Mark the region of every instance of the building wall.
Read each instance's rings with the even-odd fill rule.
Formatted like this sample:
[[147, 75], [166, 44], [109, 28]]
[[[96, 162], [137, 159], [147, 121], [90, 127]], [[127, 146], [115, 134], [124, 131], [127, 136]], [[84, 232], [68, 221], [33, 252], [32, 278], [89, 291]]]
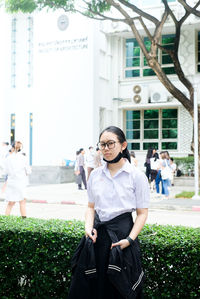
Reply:
[[[66, 30], [59, 30], [57, 23], [60, 16], [65, 15], [62, 10], [52, 13], [43, 11], [32, 15], [18, 14], [13, 16], [5, 14], [7, 25], [6, 39], [4, 47], [8, 52], [5, 63], [4, 72], [7, 72], [5, 80], [7, 83], [5, 92], [1, 87], [1, 94], [5, 93], [1, 104], [5, 106], [4, 113], [4, 123], [1, 122], [2, 134], [0, 138], [3, 141], [9, 141], [10, 137], [10, 117], [11, 113], [15, 113], [15, 140], [22, 140], [24, 146], [24, 150], [29, 157], [32, 151], [32, 161], [33, 165], [60, 165], [63, 159], [75, 160], [75, 151], [82, 147], [86, 148], [93, 143], [94, 138], [93, 113], [94, 107], [93, 103], [94, 97], [94, 43], [93, 41], [96, 29], [89, 20], [80, 16], [68, 15], [69, 24]], [[16, 18], [16, 78], [15, 87], [11, 86], [11, 79], [13, 71], [11, 67], [11, 24], [13, 18]], [[32, 113], [32, 149], [30, 147], [30, 113]], [[32, 39], [30, 44], [30, 42], [30, 17], [33, 17]]]

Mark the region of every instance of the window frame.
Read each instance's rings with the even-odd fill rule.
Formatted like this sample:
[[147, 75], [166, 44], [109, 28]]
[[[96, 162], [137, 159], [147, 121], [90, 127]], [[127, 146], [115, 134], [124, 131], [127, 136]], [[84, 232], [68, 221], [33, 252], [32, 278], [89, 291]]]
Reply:
[[[156, 76], [156, 74], [148, 75], [144, 75], [144, 71], [147, 70], [152, 70], [153, 73], [153, 71], [149, 66], [144, 64], [145, 57], [140, 47], [140, 56], [138, 56], [140, 60], [139, 66], [135, 66], [127, 67], [126, 64], [128, 58], [127, 55], [127, 47], [126, 47], [128, 39], [129, 40], [137, 40], [134, 38], [125, 38], [124, 41], [124, 59], [123, 76], [126, 80], [132, 78], [130, 79], [139, 78], [147, 78], [151, 77], [151, 78]], [[159, 48], [158, 50], [158, 61], [161, 65], [162, 69], [165, 68], [165, 69], [174, 67], [173, 63], [163, 64], [162, 61], [162, 56], [163, 58], [162, 52]], [[139, 75], [137, 76], [127, 76], [125, 73], [129, 71], [139, 71]], [[171, 33], [167, 34], [165, 34], [161, 36], [161, 40], [164, 36], [165, 37], [172, 35], [175, 39], [175, 34]], [[149, 39], [145, 36], [142, 36], [143, 40], [145, 39]], [[167, 74], [170, 75], [175, 75], [175, 71], [173, 74]]]
[[[124, 112], [124, 116], [125, 116], [124, 120], [125, 128], [125, 133], [127, 130], [126, 124], [127, 122], [127, 111], [140, 111], [140, 139], [128, 139], [127, 137], [127, 141], [128, 145], [132, 144], [140, 144], [140, 149], [132, 149], [135, 151], [146, 151], [146, 149], [144, 149], [144, 143], [157, 143], [158, 145], [158, 149], [159, 151], [163, 150], [162, 147], [162, 143], [175, 143], [177, 144], [176, 149], [165, 149], [168, 150], [178, 151], [179, 143], [179, 112], [178, 107], [169, 107], [151, 108], [147, 108], [149, 107], [142, 109], [125, 109]], [[163, 132], [162, 121], [166, 119], [162, 117], [162, 111], [167, 109], [176, 110], [177, 110], [177, 127], [173, 129], [177, 129], [177, 137], [175, 138], [162, 138], [162, 130]], [[158, 138], [146, 139], [144, 137], [144, 121], [146, 120], [144, 117], [144, 111], [146, 110], [158, 110], [158, 121]], [[174, 118], [166, 118], [167, 120], [170, 119], [176, 119]]]

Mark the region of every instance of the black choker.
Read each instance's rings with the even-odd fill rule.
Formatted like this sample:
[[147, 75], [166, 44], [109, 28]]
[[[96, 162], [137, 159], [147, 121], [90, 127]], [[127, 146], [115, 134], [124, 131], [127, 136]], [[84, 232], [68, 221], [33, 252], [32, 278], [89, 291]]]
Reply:
[[123, 155], [120, 151], [119, 153], [114, 159], [109, 161], [110, 160], [106, 160], [104, 157], [103, 160], [110, 164], [119, 162], [123, 156]]

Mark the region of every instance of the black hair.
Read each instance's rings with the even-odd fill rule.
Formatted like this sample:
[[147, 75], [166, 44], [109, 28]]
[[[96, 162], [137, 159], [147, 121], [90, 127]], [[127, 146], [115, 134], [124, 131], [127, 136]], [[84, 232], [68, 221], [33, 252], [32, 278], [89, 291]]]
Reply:
[[80, 148], [79, 150], [80, 154], [84, 149], [82, 148]]
[[80, 151], [78, 149], [76, 152], [76, 155], [79, 155], [80, 153]]
[[159, 160], [159, 156], [157, 152], [153, 155], [153, 158], [155, 158], [154, 160], [155, 162], [158, 158]]
[[136, 156], [134, 151], [130, 151], [129, 154], [130, 152], [130, 157], [131, 155], [134, 159]]
[[151, 148], [149, 148], [147, 152], [146, 159], [147, 157], [147, 159], [152, 157], [153, 149]]
[[96, 147], [96, 151], [99, 151], [99, 147]]
[[91, 146], [88, 148], [89, 150], [93, 148], [93, 146]]
[[170, 159], [173, 163], [174, 159], [171, 157], [170, 158]]
[[[116, 135], [118, 139], [118, 140], [121, 144], [126, 141], [126, 138], [124, 132], [118, 127], [114, 126], [110, 126], [106, 128], [100, 133], [99, 138], [99, 142], [101, 137], [104, 132], [110, 132]], [[124, 158], [126, 158], [131, 164], [130, 154], [127, 147], [122, 151], [122, 153]]]

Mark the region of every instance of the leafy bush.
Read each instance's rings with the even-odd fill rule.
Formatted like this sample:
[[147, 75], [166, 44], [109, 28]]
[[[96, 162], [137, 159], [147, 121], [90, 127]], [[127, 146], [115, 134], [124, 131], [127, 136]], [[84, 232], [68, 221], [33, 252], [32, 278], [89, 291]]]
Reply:
[[[5, 299], [26, 298], [38, 298], [42, 299], [57, 298], [62, 299], [67, 298], [67, 294], [71, 275], [70, 270], [70, 261], [74, 251], [80, 240], [84, 232], [84, 226], [82, 222], [76, 221], [48, 220], [33, 219], [29, 218], [24, 220], [18, 217], [12, 217], [0, 216], [0, 298]], [[143, 265], [146, 273], [145, 298], [200, 298], [200, 229], [181, 227], [150, 225], [146, 225], [140, 235], [140, 240], [143, 258]]]
[[70, 261], [73, 253], [83, 233], [83, 223], [76, 221], [70, 221], [66, 222], [59, 220], [22, 219], [18, 217], [12, 217], [0, 216], [0, 298], [60, 298], [66, 298], [71, 275], [70, 270]]
[[194, 173], [194, 158], [193, 156], [190, 156], [186, 157], [182, 157], [180, 158], [174, 157], [174, 161], [177, 165], [178, 169], [180, 169], [182, 173], [182, 174], [187, 175], [192, 175], [193, 177]]
[[200, 229], [189, 228], [180, 226], [176, 226], [146, 225], [140, 235], [141, 248], [143, 253], [143, 264], [146, 274], [145, 298], [179, 298], [183, 299], [194, 298], [200, 298]]

